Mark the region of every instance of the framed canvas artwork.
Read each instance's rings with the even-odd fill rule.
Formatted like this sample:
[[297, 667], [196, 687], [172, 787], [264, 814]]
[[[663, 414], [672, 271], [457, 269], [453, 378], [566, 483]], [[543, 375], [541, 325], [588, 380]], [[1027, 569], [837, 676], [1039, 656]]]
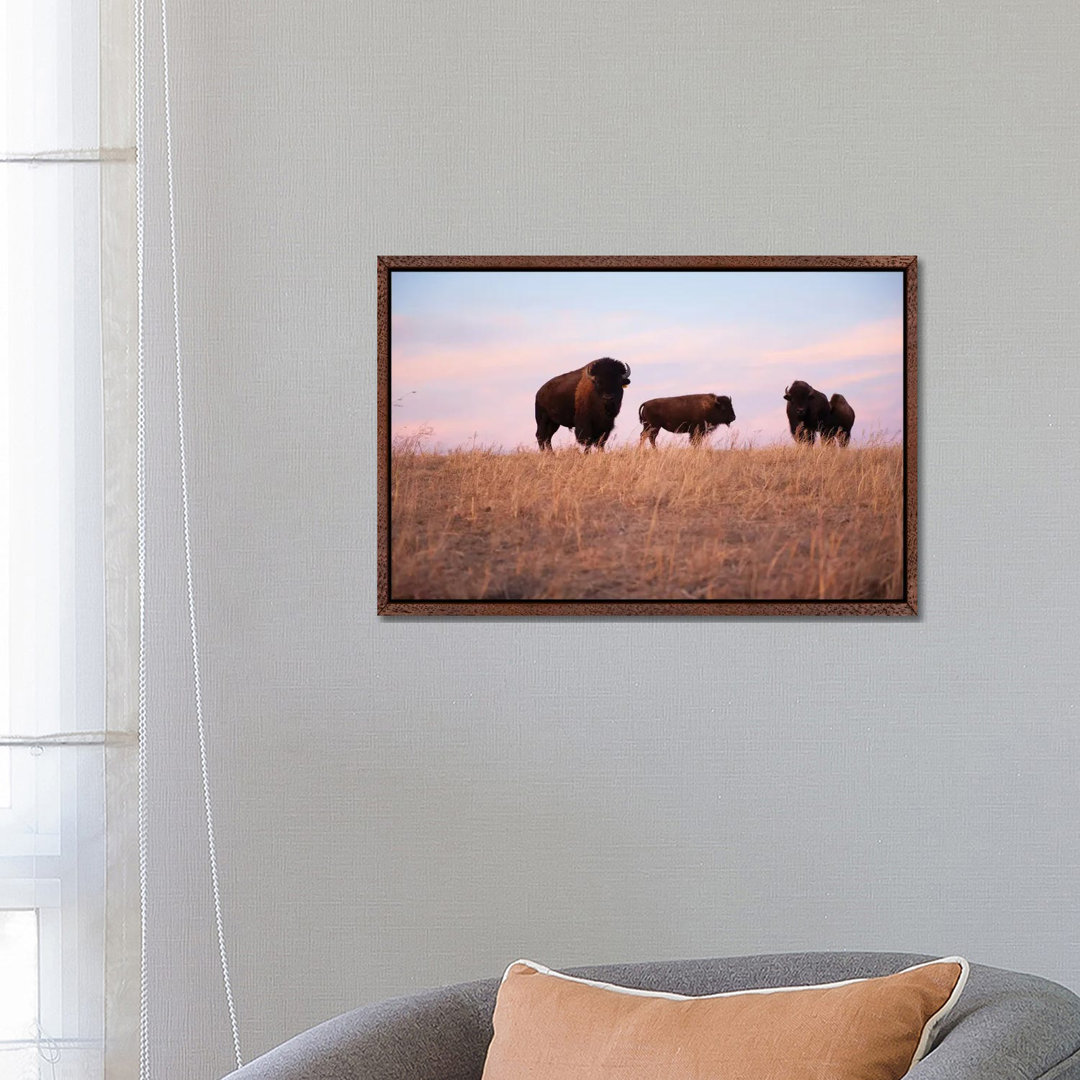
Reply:
[[385, 256], [378, 262], [378, 612], [384, 615], [547, 616], [678, 615], [912, 615], [917, 613], [917, 260], [910, 256], [682, 257]]

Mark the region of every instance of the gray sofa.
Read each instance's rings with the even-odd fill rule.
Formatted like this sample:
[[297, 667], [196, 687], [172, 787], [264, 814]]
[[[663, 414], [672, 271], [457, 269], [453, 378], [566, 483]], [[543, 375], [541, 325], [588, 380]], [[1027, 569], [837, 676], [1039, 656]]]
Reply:
[[[491, 1023], [498, 978], [436, 989], [358, 1009], [310, 1029], [230, 1075], [229, 1080], [480, 1080], [492, 1030]], [[973, 964], [968, 982], [928, 1056], [908, 1073], [910, 1080], [1080, 1080], [1080, 999], [1065, 988], [1041, 978]], [[932, 957], [891, 953], [807, 953], [631, 964], [571, 969], [574, 974], [627, 986], [692, 995], [783, 985], [803, 985], [890, 974]]]

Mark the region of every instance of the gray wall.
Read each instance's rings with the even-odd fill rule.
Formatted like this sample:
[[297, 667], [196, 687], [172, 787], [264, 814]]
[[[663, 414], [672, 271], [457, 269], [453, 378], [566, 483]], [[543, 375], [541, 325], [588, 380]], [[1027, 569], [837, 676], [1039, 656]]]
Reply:
[[[172, 12], [173, 91], [196, 591], [225, 914], [243, 1042], [248, 1057], [338, 1010], [418, 987], [495, 973], [522, 954], [552, 965], [791, 949], [868, 948], [954, 953], [1080, 985], [1080, 810], [1077, 805], [1080, 461], [1071, 411], [1079, 390], [1076, 244], [1080, 11], [1073, 3], [674, 3], [289, 3], [194, 3]], [[920, 616], [919, 620], [377, 621], [375, 608], [375, 267], [379, 253], [888, 253], [920, 256]], [[230, 1065], [205, 866], [177, 518], [160, 168], [152, 169], [153, 343], [151, 497], [154, 1030], [158, 1075], [212, 1077]]]

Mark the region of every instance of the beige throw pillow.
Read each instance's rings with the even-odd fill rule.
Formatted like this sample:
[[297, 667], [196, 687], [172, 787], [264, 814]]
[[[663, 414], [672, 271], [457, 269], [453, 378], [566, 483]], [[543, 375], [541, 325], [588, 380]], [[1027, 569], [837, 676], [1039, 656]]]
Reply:
[[968, 977], [968, 964], [954, 957], [923, 964], [889, 976], [816, 986], [743, 991], [695, 998], [623, 988], [564, 975], [525, 960], [512, 964], [503, 977], [494, 1012], [494, 1033], [482, 1080], [897, 1080], [928, 1052], [934, 1030], [954, 1006]]

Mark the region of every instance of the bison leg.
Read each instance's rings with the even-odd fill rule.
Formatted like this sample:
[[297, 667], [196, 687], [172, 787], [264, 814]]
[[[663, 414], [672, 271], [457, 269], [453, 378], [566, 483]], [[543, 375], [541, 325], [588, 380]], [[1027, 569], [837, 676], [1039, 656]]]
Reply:
[[537, 409], [536, 417], [537, 423], [536, 437], [540, 451], [552, 451], [552, 439], [559, 427], [543, 410]]
[[696, 447], [701, 446], [705, 433], [705, 428], [701, 425], [695, 425], [690, 428], [689, 435], [690, 445]]
[[639, 439], [639, 446], [643, 446], [647, 439], [654, 449], [656, 446], [656, 438], [660, 429], [645, 423]]

